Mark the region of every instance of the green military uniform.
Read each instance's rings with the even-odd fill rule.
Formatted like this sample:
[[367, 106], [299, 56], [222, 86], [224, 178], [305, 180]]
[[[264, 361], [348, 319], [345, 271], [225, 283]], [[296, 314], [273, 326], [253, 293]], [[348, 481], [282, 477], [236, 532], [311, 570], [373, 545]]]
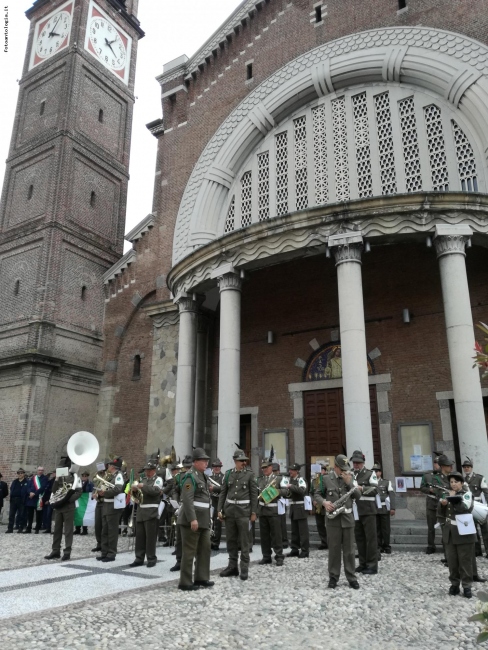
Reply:
[[[471, 587], [473, 580], [473, 565], [474, 547], [476, 539], [476, 534], [461, 535], [458, 529], [456, 515], [471, 513], [473, 509], [473, 498], [471, 492], [463, 487], [459, 493], [461, 497], [460, 503], [448, 501], [447, 506], [439, 502], [438, 511], [438, 518], [442, 525], [442, 537], [450, 574], [449, 578], [451, 583], [450, 595], [459, 594], [459, 587], [462, 582], [465, 597], [471, 597]], [[454, 472], [448, 476], [457, 478], [461, 483], [464, 479], [460, 473]]]
[[[62, 506], [53, 508], [54, 518], [54, 528], [52, 550], [51, 554], [44, 559], [52, 559], [59, 558], [64, 527], [65, 545], [62, 560], [69, 560], [73, 543], [75, 503], [82, 492], [81, 480], [79, 486], [75, 487], [70, 497]], [[75, 479], [72, 475], [68, 477], [58, 477], [54, 482], [52, 490], [52, 495], [65, 484], [72, 484]]]
[[[329, 587], [334, 589], [340, 577], [341, 567], [341, 550], [345, 576], [352, 588], [358, 588], [355, 571], [354, 544], [354, 534], [355, 524], [352, 507], [353, 499], [360, 499], [361, 491], [356, 487], [354, 492], [342, 503], [343, 512], [332, 518], [326, 517], [329, 552], [328, 557]], [[323, 477], [323, 492], [317, 493], [316, 500], [326, 512], [325, 501], [335, 503], [354, 487], [354, 481], [349, 485], [334, 470]], [[335, 465], [342, 471], [349, 470], [349, 463], [345, 455], [338, 455], [335, 460]]]
[[[369, 573], [377, 573], [378, 567], [378, 558], [377, 527], [376, 518], [378, 511], [376, 500], [378, 481], [376, 475], [372, 470], [363, 467], [356, 473], [355, 478], [357, 485], [362, 487], [361, 497], [357, 502], [358, 519], [355, 523], [355, 536], [359, 559], [359, 564], [357, 571]], [[355, 451], [350, 459], [354, 462], [364, 462], [364, 457], [361, 451]]]
[[318, 494], [322, 494], [324, 497], [324, 489], [323, 480], [324, 476], [322, 473], [311, 481], [310, 496], [312, 497], [312, 501], [314, 505], [314, 512], [316, 525], [320, 540], [319, 550], [328, 549], [327, 532], [325, 520], [326, 513], [324, 509], [316, 498]]
[[430, 485], [436, 484], [438, 476], [440, 472], [436, 470], [433, 470], [423, 475], [421, 483], [420, 491], [426, 495], [426, 516], [428, 529], [427, 554], [435, 553], [436, 549], [435, 544], [435, 526], [437, 522], [437, 512], [438, 500], [436, 495]]
[[[210, 537], [210, 509], [211, 501], [207, 477], [204, 473], [198, 471], [194, 466], [185, 474], [182, 484], [181, 505], [179, 510], [178, 519], [182, 541], [182, 555], [179, 588], [184, 589], [190, 589], [196, 586], [213, 586], [209, 581], [210, 571], [211, 542]], [[202, 448], [196, 448], [193, 453], [193, 460], [209, 460]], [[191, 529], [191, 522], [197, 520], [199, 528], [195, 531]], [[193, 563], [195, 559], [195, 575], [193, 581]]]
[[[114, 560], [117, 553], [117, 547], [120, 517], [121, 509], [114, 508], [114, 501], [115, 497], [123, 492], [125, 485], [125, 480], [122, 472], [118, 471], [111, 473], [108, 470], [105, 480], [112, 484], [114, 488], [105, 490], [103, 495], [102, 526], [101, 555], [96, 559], [107, 562]], [[121, 466], [120, 458], [113, 461], [109, 461], [108, 465], [116, 467], [119, 470]]]
[[[468, 460], [463, 462], [463, 469], [465, 472], [464, 479], [473, 495], [474, 501], [481, 502], [483, 501], [482, 494], [484, 497], [485, 503], [488, 503], [488, 485], [483, 475], [472, 472], [472, 461]], [[478, 530], [478, 525], [481, 532], [486, 553], [488, 558], [488, 521], [486, 520], [482, 523], [477, 525], [476, 555], [482, 555], [482, 551], [480, 538]]]
[[[276, 564], [282, 567], [284, 559], [281, 531], [281, 523], [278, 514], [278, 499], [266, 504], [262, 499], [258, 499], [258, 511], [260, 534], [260, 541], [263, 558], [259, 564], [272, 564], [272, 549], [274, 549]], [[279, 486], [281, 479], [272, 474], [269, 476], [259, 476], [257, 483], [260, 495], [264, 489], [272, 485], [281, 493]], [[262, 467], [267, 467], [270, 465], [263, 463]]]
[[[282, 537], [283, 549], [289, 548], [288, 547], [287, 525], [286, 508], [283, 514], [278, 515], [280, 520], [281, 526]], [[280, 468], [279, 464], [273, 463], [273, 474], [281, 479], [283, 476], [280, 472]]]
[[[218, 506], [219, 496], [224, 476], [221, 471], [217, 473], [212, 472], [211, 479], [219, 484], [220, 488], [210, 483], [212, 485], [211, 500], [213, 510], [212, 515], [212, 527], [213, 531], [211, 539], [211, 544], [212, 550], [218, 550], [220, 545], [222, 528], [222, 523], [218, 517]], [[222, 467], [222, 463], [218, 458], [212, 464], [212, 468], [217, 467]]]
[[[381, 507], [378, 507], [377, 524], [377, 534], [379, 549], [387, 554], [391, 554], [390, 536], [391, 534], [391, 511], [395, 511], [395, 494], [391, 482], [387, 479], [378, 477], [378, 493], [381, 503]], [[381, 470], [381, 466], [374, 466], [372, 470]]]
[[[138, 487], [142, 493], [142, 503], [137, 504], [136, 530], [135, 551], [135, 560], [132, 566], [142, 565], [146, 555], [147, 559], [147, 565], [149, 568], [155, 565], [157, 561], [156, 548], [159, 520], [159, 515], [158, 510], [161, 499], [163, 484], [163, 479], [159, 476], [155, 475], [151, 477], [146, 476], [140, 479]], [[157, 468], [157, 460], [147, 462], [144, 469], [149, 471]]]
[[[303, 478], [298, 475], [294, 478], [290, 478], [286, 486], [290, 503], [291, 539], [291, 551], [287, 556], [305, 558], [309, 556], [309, 539], [308, 514], [304, 507], [304, 498], [307, 493], [307, 483]], [[288, 469], [299, 471], [301, 465], [295, 464]]]
[[[239, 575], [238, 562], [239, 546], [241, 550], [240, 563], [240, 577], [245, 581], [248, 577], [250, 538], [250, 518], [252, 514], [257, 514], [257, 485], [253, 472], [243, 466], [241, 470], [234, 469], [228, 470], [225, 474], [219, 498], [218, 510], [225, 518], [227, 548], [229, 555], [229, 566], [219, 574], [223, 577]], [[235, 452], [233, 458], [238, 461], [243, 462], [248, 460], [244, 453], [240, 450]]]

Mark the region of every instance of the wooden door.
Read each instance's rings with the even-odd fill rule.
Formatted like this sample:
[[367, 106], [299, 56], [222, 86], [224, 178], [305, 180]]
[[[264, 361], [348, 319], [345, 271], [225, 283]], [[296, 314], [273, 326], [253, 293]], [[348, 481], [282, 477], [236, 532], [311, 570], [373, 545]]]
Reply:
[[[308, 466], [311, 456], [334, 456], [338, 454], [347, 453], [344, 416], [343, 395], [343, 388], [304, 392], [304, 421], [306, 456]], [[370, 385], [370, 399], [374, 460], [381, 462], [381, 446], [376, 394], [376, 386]]]

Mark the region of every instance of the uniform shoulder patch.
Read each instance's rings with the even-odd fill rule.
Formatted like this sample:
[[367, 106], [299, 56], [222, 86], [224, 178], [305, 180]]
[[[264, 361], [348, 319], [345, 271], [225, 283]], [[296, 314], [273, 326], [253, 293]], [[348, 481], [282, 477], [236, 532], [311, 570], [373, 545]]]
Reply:
[[190, 482], [186, 482], [185, 484], [185, 488], [186, 490], [190, 490], [191, 486]]
[[154, 483], [154, 487], [155, 486], [159, 488], [162, 488], [163, 486], [163, 481], [161, 477], [157, 477]]
[[115, 482], [116, 485], [124, 485], [125, 482], [123, 477], [121, 473], [118, 473]]

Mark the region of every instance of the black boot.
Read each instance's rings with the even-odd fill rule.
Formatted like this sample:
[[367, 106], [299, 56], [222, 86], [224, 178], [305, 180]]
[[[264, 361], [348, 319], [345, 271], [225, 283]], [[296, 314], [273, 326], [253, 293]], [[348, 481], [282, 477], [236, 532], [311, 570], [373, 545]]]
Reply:
[[80, 535], [81, 533], [81, 526], [76, 526], [73, 534], [76, 535]]
[[180, 570], [180, 562], [176, 561], [178, 562], [172, 567], [170, 569], [171, 572], [175, 572]]
[[43, 558], [49, 560], [54, 559], [60, 559], [61, 557], [61, 556], [60, 552], [55, 552], [53, 551], [48, 555]]
[[88, 528], [87, 526], [83, 526], [83, 529], [81, 534], [83, 535], [87, 535], [88, 533]]
[[463, 589], [463, 594], [465, 598], [472, 598], [472, 594], [471, 587], [467, 587]]
[[239, 571], [237, 567], [232, 567], [228, 566], [219, 573], [220, 577], [228, 577], [237, 576], [239, 575]]

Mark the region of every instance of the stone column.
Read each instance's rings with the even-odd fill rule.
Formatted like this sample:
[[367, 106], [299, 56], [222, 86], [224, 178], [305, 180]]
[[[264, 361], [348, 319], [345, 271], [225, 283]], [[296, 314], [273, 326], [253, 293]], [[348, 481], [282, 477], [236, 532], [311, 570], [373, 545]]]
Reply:
[[219, 370], [218, 433], [217, 454], [226, 469], [233, 466], [232, 456], [240, 439], [240, 356], [241, 334], [241, 278], [231, 265], [227, 265], [213, 272], [213, 276], [217, 277], [220, 291], [220, 347]]
[[468, 455], [482, 472], [488, 465], [488, 444], [484, 414], [479, 370], [473, 367], [473, 361], [475, 340], [465, 260], [465, 246], [472, 234], [471, 227], [462, 225], [436, 225], [434, 243], [439, 262], [451, 375], [461, 456]]
[[205, 426], [205, 417], [207, 393], [206, 389], [207, 379], [207, 348], [208, 320], [206, 316], [201, 314], [198, 316], [197, 335], [196, 368], [195, 403], [194, 433], [193, 446], [198, 447], [204, 447]]
[[197, 319], [198, 303], [190, 296], [180, 296], [175, 300], [179, 308], [179, 327], [178, 360], [176, 394], [174, 442], [176, 454], [182, 458], [187, 454], [190, 454], [192, 450], [194, 423], [195, 390], [196, 349], [197, 327]]
[[329, 237], [328, 244], [334, 253], [337, 269], [343, 382], [343, 392], [347, 449], [348, 455], [358, 448], [365, 454], [367, 466], [371, 466], [374, 460], [369, 389], [361, 269], [361, 254], [364, 242], [360, 233], [344, 233]]

